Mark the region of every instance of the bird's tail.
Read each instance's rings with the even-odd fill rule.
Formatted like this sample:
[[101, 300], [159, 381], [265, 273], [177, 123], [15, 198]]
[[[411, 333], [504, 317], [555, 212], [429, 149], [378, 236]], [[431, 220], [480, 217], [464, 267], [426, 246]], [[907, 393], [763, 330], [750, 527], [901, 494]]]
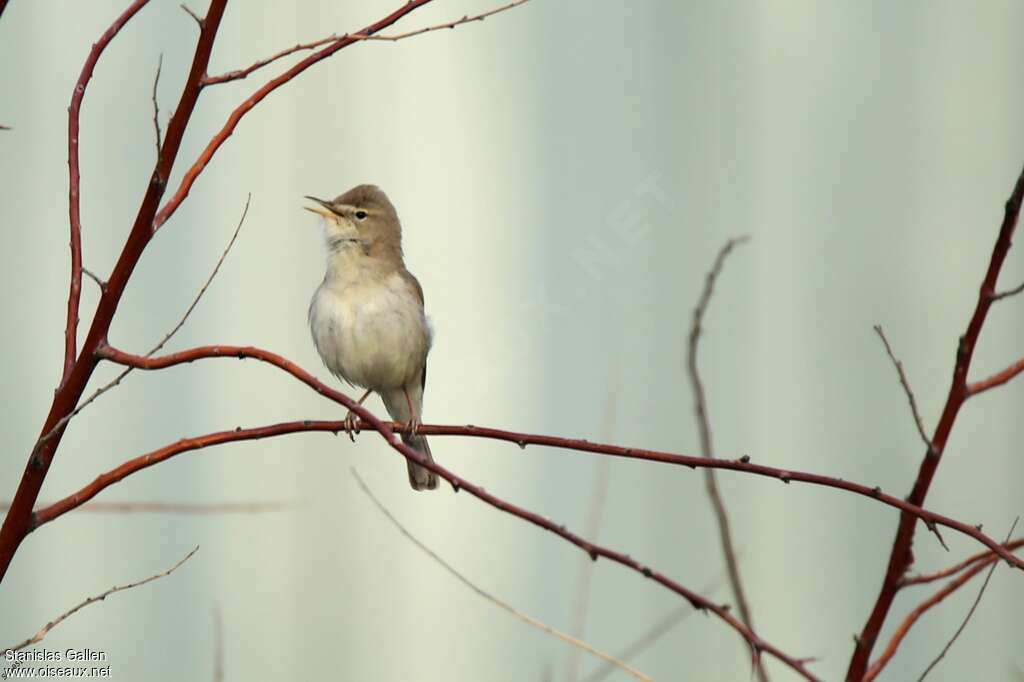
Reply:
[[[422, 403], [422, 391], [410, 391], [408, 400], [405, 391], [400, 389], [382, 394], [385, 406], [392, 419], [407, 424], [413, 418], [420, 419]], [[409, 482], [412, 488], [418, 491], [435, 489], [438, 484], [438, 478], [435, 473], [411, 460], [407, 460]], [[423, 455], [429, 460], [433, 461], [430, 448], [425, 436], [419, 435], [412, 435], [404, 431], [400, 436], [406, 445]], [[410, 414], [409, 405], [410, 401], [416, 414]]]

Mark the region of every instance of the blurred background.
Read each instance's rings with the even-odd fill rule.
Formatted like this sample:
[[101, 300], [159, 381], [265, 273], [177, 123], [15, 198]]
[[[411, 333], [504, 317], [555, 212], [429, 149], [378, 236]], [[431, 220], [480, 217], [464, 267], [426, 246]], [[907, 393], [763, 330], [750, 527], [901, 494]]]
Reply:
[[[699, 444], [684, 366], [691, 312], [717, 249], [731, 236], [752, 236], [728, 262], [708, 312], [700, 359], [718, 454], [860, 481], [902, 496], [908, 492], [923, 451], [895, 372], [871, 326], [881, 322], [903, 362], [930, 432], [946, 397], [956, 345], [975, 303], [1007, 197], [1024, 161], [1022, 6], [1018, 3], [629, 2], [536, 0], [485, 21], [400, 42], [355, 44], [309, 70], [248, 114], [147, 250], [127, 290], [110, 335], [115, 346], [144, 353], [177, 322], [219, 257], [251, 192], [249, 218], [217, 279], [168, 351], [211, 343], [252, 344], [283, 354], [334, 385], [310, 342], [305, 311], [325, 265], [316, 218], [300, 210], [303, 195], [333, 196], [361, 182], [377, 183], [391, 196], [404, 223], [406, 262], [422, 283], [435, 330], [424, 414], [427, 423], [474, 424], [699, 454]], [[717, 619], [694, 615], [676, 595], [607, 561], [594, 564], [570, 544], [447, 488], [428, 496], [409, 491], [403, 462], [372, 433], [351, 442], [343, 436], [307, 434], [212, 448], [179, 457], [109, 488], [98, 500], [182, 503], [285, 502], [287, 510], [255, 514], [182, 515], [73, 513], [27, 538], [0, 588], [0, 646], [19, 641], [86, 596], [164, 570], [198, 544], [198, 554], [171, 577], [81, 611], [48, 635], [44, 649], [89, 648], [107, 652], [114, 679], [213, 679], [219, 628], [225, 679], [478, 680], [584, 680], [604, 664], [513, 618], [462, 585], [396, 531], [359, 490], [348, 471], [355, 466], [395, 517], [472, 581], [521, 610], [615, 655], [670, 616], [677, 624], [629, 662], [655, 679], [750, 680], [749, 657], [739, 637]], [[12, 0], [0, 24], [0, 143], [0, 295], [3, 301], [0, 499], [11, 499], [59, 379], [67, 288], [67, 104], [88, 49], [127, 3]], [[881, 582], [898, 516], [892, 509], [837, 491], [724, 473], [720, 477], [759, 634], [794, 655], [819, 657], [811, 668], [826, 679], [840, 679]], [[489, 441], [436, 437], [432, 449], [441, 463], [495, 493], [644, 561], [718, 602], [731, 602], [715, 526], [699, 471]], [[124, 460], [188, 435], [302, 418], [341, 419], [344, 413], [291, 378], [258, 362], [207, 362], [131, 377], [73, 420], [40, 498], [55, 501]], [[85, 97], [81, 135], [84, 262], [101, 277], [109, 273], [134, 217], [154, 160], [151, 90], [159, 56], [161, 123], [173, 110], [190, 63], [198, 29], [176, 2], [154, 1], [109, 45]], [[927, 505], [1002, 537], [1021, 511], [1024, 379], [970, 402], [960, 415]], [[234, 3], [226, 11], [210, 72], [232, 70], [302, 41], [358, 29], [395, 9], [399, 1]], [[1019, 622], [1024, 580], [1000, 565], [973, 620], [931, 679], [1022, 679]], [[911, 633], [882, 679], [916, 679], [960, 623], [980, 585], [976, 582], [928, 614]], [[295, 59], [203, 93], [180, 154], [171, 188], [238, 102]], [[995, 305], [975, 358], [974, 379], [1021, 358], [1024, 296]], [[949, 553], [919, 531], [916, 570], [935, 571], [979, 550], [977, 544], [946, 531]], [[394, 33], [489, 10], [484, 0], [439, 0], [390, 29]], [[1002, 289], [1024, 281], [1024, 252], [1018, 246], [1003, 269]], [[882, 636], [931, 591], [901, 593]], [[98, 291], [85, 280], [80, 334], [84, 339]], [[89, 390], [114, 377], [117, 368], [102, 366]], [[769, 659], [773, 680], [794, 677]]]

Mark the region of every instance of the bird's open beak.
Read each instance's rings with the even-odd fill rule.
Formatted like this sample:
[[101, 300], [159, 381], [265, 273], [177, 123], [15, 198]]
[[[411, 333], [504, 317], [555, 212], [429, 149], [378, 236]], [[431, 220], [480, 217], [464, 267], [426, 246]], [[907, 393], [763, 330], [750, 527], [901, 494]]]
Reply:
[[336, 215], [332, 209], [330, 203], [324, 200], [309, 196], [303, 197], [319, 204], [319, 207], [313, 207], [303, 206], [304, 209], [325, 217], [332, 217]]

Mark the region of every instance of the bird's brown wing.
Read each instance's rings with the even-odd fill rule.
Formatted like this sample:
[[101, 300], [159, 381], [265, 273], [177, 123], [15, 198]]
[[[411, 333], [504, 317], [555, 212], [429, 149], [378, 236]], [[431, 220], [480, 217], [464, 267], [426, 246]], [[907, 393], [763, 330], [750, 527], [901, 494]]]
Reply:
[[398, 273], [408, 285], [418, 299], [422, 307], [424, 304], [424, 297], [422, 288], [416, 277], [405, 268], [401, 268]]
[[[407, 284], [416, 296], [423, 308], [425, 302], [422, 287], [416, 277], [406, 269], [402, 268], [399, 272], [399, 274]], [[424, 359], [424, 365], [421, 380], [421, 389], [425, 389], [426, 373], [426, 362]]]

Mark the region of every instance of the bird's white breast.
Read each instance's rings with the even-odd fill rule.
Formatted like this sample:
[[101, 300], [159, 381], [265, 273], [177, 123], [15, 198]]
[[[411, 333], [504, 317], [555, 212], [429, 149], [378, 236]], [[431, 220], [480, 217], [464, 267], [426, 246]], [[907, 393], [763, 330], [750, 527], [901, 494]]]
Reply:
[[348, 277], [329, 277], [320, 285], [311, 302], [309, 320], [314, 343], [326, 366], [336, 375], [353, 384], [376, 391], [419, 384], [430, 343], [430, 333], [421, 304], [404, 279], [395, 272], [380, 278], [353, 273]]

